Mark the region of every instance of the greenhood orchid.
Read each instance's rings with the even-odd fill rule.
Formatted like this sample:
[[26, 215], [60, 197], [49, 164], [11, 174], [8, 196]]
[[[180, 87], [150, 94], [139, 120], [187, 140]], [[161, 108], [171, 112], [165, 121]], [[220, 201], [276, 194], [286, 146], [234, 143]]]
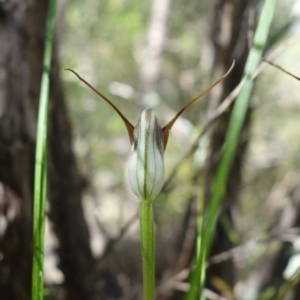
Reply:
[[129, 163], [129, 181], [134, 194], [140, 199], [146, 199], [151, 202], [152, 202], [160, 191], [163, 185], [164, 175], [164, 152], [166, 148], [170, 132], [175, 122], [182, 113], [190, 106], [207, 93], [214, 87], [228, 76], [234, 67], [234, 61], [227, 73], [215, 82], [207, 89], [189, 102], [178, 112], [168, 124], [163, 127], [160, 125], [154, 113], [150, 108], [143, 111], [139, 120], [136, 126], [132, 125], [128, 120], [121, 112], [108, 98], [98, 91], [90, 84], [74, 71], [70, 69], [65, 69], [73, 73], [83, 82], [111, 106], [117, 112], [124, 122], [128, 132], [130, 142], [132, 146], [132, 152]]

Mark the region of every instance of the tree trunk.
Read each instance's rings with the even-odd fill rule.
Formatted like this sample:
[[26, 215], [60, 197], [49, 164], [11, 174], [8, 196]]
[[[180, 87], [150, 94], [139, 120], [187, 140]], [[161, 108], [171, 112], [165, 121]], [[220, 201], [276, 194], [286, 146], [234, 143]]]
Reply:
[[[0, 300], [6, 300], [30, 299], [31, 281], [32, 247], [32, 205], [36, 125], [40, 85], [42, 70], [43, 49], [45, 38], [45, 25], [48, 1], [13, 0], [15, 1], [1, 1], [0, 8], [0, 180], [2, 184], [0, 202], [0, 232], [1, 250], [2, 255], [0, 269]], [[81, 200], [81, 180], [76, 165], [71, 146], [71, 132], [59, 75], [59, 65], [55, 49], [54, 52], [51, 74], [49, 128], [48, 166], [50, 215], [59, 243], [58, 252], [60, 261], [59, 265], [65, 277], [66, 299], [92, 299], [92, 269], [94, 261], [90, 248], [88, 230], [84, 218]]]

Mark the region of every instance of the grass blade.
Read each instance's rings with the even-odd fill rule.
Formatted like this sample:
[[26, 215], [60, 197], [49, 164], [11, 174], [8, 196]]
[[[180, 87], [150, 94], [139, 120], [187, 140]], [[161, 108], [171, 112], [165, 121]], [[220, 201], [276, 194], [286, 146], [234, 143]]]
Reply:
[[226, 135], [224, 149], [215, 177], [204, 223], [203, 230], [201, 234], [201, 248], [196, 265], [191, 274], [190, 288], [185, 297], [186, 300], [198, 299], [200, 290], [200, 298], [204, 288], [205, 280], [205, 261], [209, 252], [221, 201], [224, 195], [229, 175], [230, 170], [234, 156], [250, 98], [253, 88], [254, 83], [252, 78], [261, 60], [263, 52], [267, 39], [276, 4], [276, 0], [266, 0], [264, 4], [254, 37], [254, 41], [247, 60], [244, 73], [244, 83], [234, 105]]
[[47, 170], [46, 161], [47, 157], [46, 153], [47, 143], [48, 102], [49, 92], [49, 83], [52, 49], [53, 33], [54, 29], [56, 5], [56, 0], [49, 0], [46, 28], [46, 34], [44, 54], [42, 79], [40, 92], [38, 118], [37, 129], [36, 148], [35, 169], [34, 192], [33, 232], [33, 241], [34, 245], [33, 250], [32, 292], [32, 300], [42, 300], [44, 295], [43, 288], [43, 278], [44, 236], [45, 214], [46, 194]]

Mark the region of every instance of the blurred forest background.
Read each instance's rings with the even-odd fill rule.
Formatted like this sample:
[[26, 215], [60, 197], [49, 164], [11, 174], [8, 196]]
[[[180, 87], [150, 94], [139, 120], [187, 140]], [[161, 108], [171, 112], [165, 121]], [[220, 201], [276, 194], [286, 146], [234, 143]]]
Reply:
[[[45, 255], [46, 299], [141, 299], [142, 284], [138, 218], [138, 201], [129, 189], [127, 181], [127, 162], [131, 149], [126, 130], [121, 119], [110, 107], [64, 68], [72, 68], [110, 99], [132, 123], [136, 124], [140, 114], [145, 107], [153, 108], [161, 124], [165, 125], [187, 102], [224, 74], [235, 58], [237, 64], [230, 76], [207, 96], [185, 112], [172, 129], [165, 155], [166, 175], [165, 187], [155, 201], [157, 299], [182, 299], [188, 287], [188, 271], [192, 263], [196, 238], [196, 207], [209, 199], [212, 179], [220, 156], [231, 110], [230, 106], [211, 126], [207, 126], [219, 105], [240, 82], [262, 2], [258, 0], [181, 0], [128, 1], [114, 0], [59, 1], [50, 95], [49, 196]], [[232, 169], [218, 224], [209, 262], [206, 295], [208, 299], [272, 300], [281, 287], [288, 282], [290, 293], [283, 299], [300, 300], [300, 142], [300, 82], [264, 62], [258, 75]], [[31, 207], [35, 130], [47, 1], [9, 0], [0, 2], [0, 300], [29, 299], [31, 266]], [[300, 1], [279, 0], [264, 56], [300, 77]]]

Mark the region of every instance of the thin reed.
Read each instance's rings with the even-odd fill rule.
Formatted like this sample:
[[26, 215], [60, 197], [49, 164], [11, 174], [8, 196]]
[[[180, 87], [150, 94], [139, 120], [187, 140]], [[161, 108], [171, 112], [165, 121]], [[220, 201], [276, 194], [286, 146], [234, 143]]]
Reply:
[[33, 224], [33, 260], [32, 283], [32, 300], [40, 300], [44, 298], [44, 275], [43, 270], [44, 248], [44, 237], [45, 215], [46, 196], [47, 186], [47, 134], [48, 112], [49, 82], [52, 52], [53, 36], [55, 19], [56, 5], [56, 0], [49, 0], [49, 4], [47, 16], [45, 46], [44, 53], [42, 78], [40, 92], [38, 118], [37, 127], [36, 146], [35, 171], [34, 190], [34, 201]]

